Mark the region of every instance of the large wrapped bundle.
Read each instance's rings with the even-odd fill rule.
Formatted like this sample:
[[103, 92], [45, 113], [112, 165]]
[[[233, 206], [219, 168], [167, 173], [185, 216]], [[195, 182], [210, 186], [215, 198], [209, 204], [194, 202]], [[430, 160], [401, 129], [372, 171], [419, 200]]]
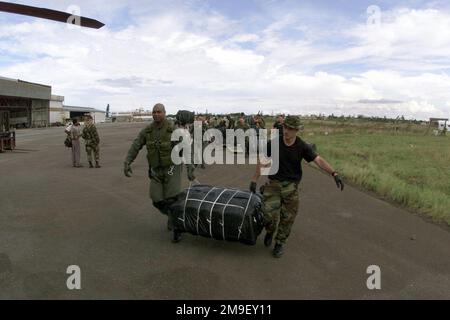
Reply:
[[174, 227], [177, 231], [189, 233], [219, 240], [234, 241], [238, 241], [245, 244], [254, 245], [263, 228], [263, 202], [260, 196], [247, 191], [220, 187], [216, 187], [204, 185], [195, 185], [187, 189], [179, 196], [177, 201], [171, 207], [170, 212]]

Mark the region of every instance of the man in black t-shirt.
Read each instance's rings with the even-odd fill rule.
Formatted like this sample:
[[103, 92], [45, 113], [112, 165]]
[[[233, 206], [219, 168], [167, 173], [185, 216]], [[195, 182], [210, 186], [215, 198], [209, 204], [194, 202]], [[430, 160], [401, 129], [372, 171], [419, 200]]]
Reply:
[[[271, 245], [273, 237], [277, 230], [276, 243], [272, 253], [276, 257], [281, 257], [283, 253], [283, 247], [286, 242], [297, 214], [298, 208], [298, 186], [302, 176], [301, 160], [305, 159], [308, 162], [314, 161], [319, 167], [334, 177], [337, 187], [343, 190], [344, 185], [338, 174], [325, 160], [315, 153], [312, 147], [297, 136], [300, 126], [300, 118], [293, 116], [287, 116], [283, 125], [283, 135], [279, 137], [279, 167], [278, 172], [269, 176], [269, 181], [264, 185], [263, 194], [265, 205], [266, 235], [263, 243], [268, 247]], [[256, 183], [261, 174], [261, 165], [258, 161], [256, 172], [250, 185], [250, 190], [256, 193]], [[272, 156], [272, 144], [268, 143], [268, 156]]]

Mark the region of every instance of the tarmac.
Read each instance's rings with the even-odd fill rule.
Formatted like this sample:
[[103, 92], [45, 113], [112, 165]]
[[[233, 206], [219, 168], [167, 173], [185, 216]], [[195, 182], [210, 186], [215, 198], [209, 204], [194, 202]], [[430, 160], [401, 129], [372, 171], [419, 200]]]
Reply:
[[[0, 153], [0, 299], [287, 299], [450, 299], [450, 233], [448, 229], [349, 185], [340, 192], [331, 177], [305, 164], [300, 192], [300, 209], [283, 257], [279, 259], [271, 257], [271, 250], [263, 245], [263, 233], [254, 247], [184, 234], [181, 243], [172, 244], [166, 226], [167, 218], [151, 206], [145, 146], [133, 165], [133, 178], [123, 176], [122, 166], [129, 146], [145, 123], [98, 124], [101, 141], [101, 169], [88, 169], [84, 147], [82, 155], [83, 168], [72, 168], [69, 149], [65, 149], [63, 128], [17, 130], [17, 150]], [[253, 165], [212, 165], [196, 171], [199, 182], [206, 184], [247, 189], [254, 170]], [[77, 264], [81, 271], [81, 290], [69, 290], [66, 284], [68, 278], [67, 267]], [[374, 264], [380, 268], [381, 289], [368, 289], [367, 282], [370, 275], [366, 269]], [[184, 173], [183, 187], [189, 184]]]

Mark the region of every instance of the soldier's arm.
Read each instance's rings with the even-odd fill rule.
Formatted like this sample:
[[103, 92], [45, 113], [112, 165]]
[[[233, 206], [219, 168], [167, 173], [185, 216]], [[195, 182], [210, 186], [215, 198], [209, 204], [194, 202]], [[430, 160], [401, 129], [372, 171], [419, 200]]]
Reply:
[[256, 183], [260, 177], [261, 175], [261, 164], [259, 158], [260, 157], [258, 157], [255, 173], [251, 181]]
[[100, 142], [100, 141], [97, 129], [96, 128], [95, 126], [93, 129], [93, 140], [97, 143], [95, 144], [99, 144]]
[[85, 126], [82, 131], [82, 135], [81, 135], [83, 139], [84, 139], [86, 140], [88, 136], [87, 132], [87, 128]]
[[334, 169], [331, 166], [326, 160], [319, 156], [316, 156], [314, 160], [314, 163], [320, 168], [326, 172], [331, 175], [332, 174], [334, 173]]
[[328, 162], [324, 159], [317, 155], [314, 161], [320, 168], [330, 174], [334, 179], [337, 187], [342, 191], [344, 190], [344, 183], [341, 178], [339, 174], [336, 172], [334, 170]]
[[[265, 168], [270, 167], [270, 162], [265, 163], [261, 163], [260, 155], [257, 155], [257, 162], [255, 175], [253, 177], [252, 182], [254, 182], [256, 183], [261, 175], [261, 168]], [[267, 155], [268, 157], [272, 157], [272, 143], [270, 140], [267, 144]]]
[[254, 175], [251, 181], [256, 182], [257, 182], [261, 175], [261, 168], [268, 168], [272, 165], [271, 164], [270, 162], [265, 163], [261, 163], [259, 157], [258, 155], [258, 157], [255, 174]]
[[138, 136], [133, 142], [129, 150], [126, 158], [126, 162], [130, 164], [134, 161], [137, 156], [139, 152], [146, 143], [146, 129], [141, 130], [141, 131]]

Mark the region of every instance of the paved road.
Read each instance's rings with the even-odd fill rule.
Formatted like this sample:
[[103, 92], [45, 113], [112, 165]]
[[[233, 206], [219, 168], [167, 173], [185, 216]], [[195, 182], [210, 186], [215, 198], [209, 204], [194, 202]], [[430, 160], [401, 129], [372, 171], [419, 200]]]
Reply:
[[[423, 219], [351, 187], [339, 193], [330, 177], [310, 168], [305, 169], [300, 202], [301, 209], [283, 258], [275, 260], [260, 241], [255, 247], [186, 235], [181, 243], [171, 244], [164, 217], [153, 208], [148, 197], [148, 183], [144, 150], [134, 164], [134, 176], [129, 180], [122, 175], [122, 163], [129, 145], [143, 124], [106, 124], [100, 126], [102, 161], [102, 169], [71, 168], [70, 152], [64, 148], [62, 128], [25, 130], [18, 132], [18, 151], [0, 154], [0, 298], [75, 299], [81, 298], [170, 299], [283, 299], [328, 298], [370, 299], [401, 298], [450, 299], [450, 232]], [[246, 188], [254, 168], [250, 166], [224, 166], [214, 165], [198, 171], [199, 180], [204, 183], [226, 186]], [[79, 265], [82, 273], [82, 290], [69, 291], [66, 287], [68, 265]], [[368, 265], [378, 265], [381, 269], [381, 290], [367, 290]]]

